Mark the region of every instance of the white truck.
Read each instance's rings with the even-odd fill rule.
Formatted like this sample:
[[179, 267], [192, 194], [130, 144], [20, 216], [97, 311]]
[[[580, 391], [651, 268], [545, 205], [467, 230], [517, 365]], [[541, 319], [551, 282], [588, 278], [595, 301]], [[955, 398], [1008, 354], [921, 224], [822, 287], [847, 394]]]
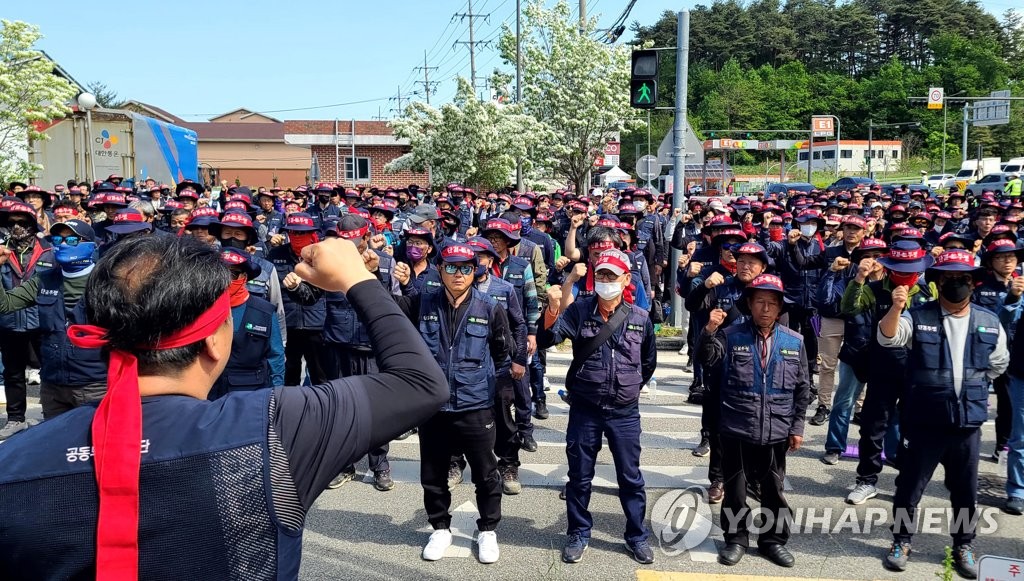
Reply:
[[1019, 175], [1024, 175], [1024, 157], [1019, 157], [1008, 160], [1003, 166], [1002, 172], [1013, 173]]
[[955, 176], [956, 184], [961, 192], [967, 185], [976, 182], [980, 177], [990, 174], [1000, 172], [1001, 159], [997, 157], [989, 157], [987, 158], [966, 160], [962, 163], [961, 168]]

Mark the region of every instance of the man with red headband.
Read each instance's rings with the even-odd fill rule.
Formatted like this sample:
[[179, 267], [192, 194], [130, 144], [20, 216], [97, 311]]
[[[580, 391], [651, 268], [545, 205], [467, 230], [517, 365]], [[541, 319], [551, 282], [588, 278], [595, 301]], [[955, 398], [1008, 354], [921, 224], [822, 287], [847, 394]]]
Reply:
[[345, 292], [367, 322], [382, 374], [338, 380], [313, 387], [288, 387], [229, 394], [213, 402], [205, 399], [229, 359], [232, 342], [229, 275], [217, 250], [188, 237], [145, 237], [112, 248], [96, 265], [86, 290], [88, 325], [74, 325], [67, 331], [75, 344], [102, 349], [109, 358], [109, 392], [99, 405], [86, 405], [43, 424], [0, 446], [0, 496], [0, 578], [195, 579], [296, 579], [300, 568], [302, 521], [315, 500], [341, 468], [370, 449], [431, 417], [449, 396], [445, 378], [415, 330], [370, 272], [351, 242], [330, 240], [304, 249], [295, 273], [324, 290]]

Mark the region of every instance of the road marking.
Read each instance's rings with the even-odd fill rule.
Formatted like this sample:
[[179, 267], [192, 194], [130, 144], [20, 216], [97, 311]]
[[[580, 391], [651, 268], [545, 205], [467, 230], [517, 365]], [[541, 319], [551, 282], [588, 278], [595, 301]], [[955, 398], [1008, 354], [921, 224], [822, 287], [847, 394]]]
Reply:
[[[692, 486], [705, 486], [709, 484], [707, 466], [684, 466], [640, 465], [647, 489], [667, 489], [684, 488]], [[524, 487], [546, 487], [561, 488], [567, 481], [567, 464], [539, 464], [523, 463], [519, 469], [520, 481]], [[420, 465], [419, 461], [393, 460], [390, 464], [392, 478], [397, 483], [418, 485], [420, 481]], [[617, 488], [617, 482], [614, 464], [597, 464], [592, 484], [596, 487]], [[373, 483], [373, 472], [368, 470], [361, 479], [365, 483]], [[793, 491], [787, 476], [784, 485], [784, 491]], [[470, 484], [470, 469], [466, 467], [465, 482]]]
[[[696, 431], [684, 432], [652, 432], [644, 431], [641, 435], [641, 448], [652, 450], [682, 450], [689, 451], [700, 442], [700, 432]], [[552, 447], [565, 448], [565, 430], [553, 427], [535, 419], [535, 426], [534, 437], [539, 447]], [[392, 441], [390, 445], [413, 444], [419, 445], [418, 435], [414, 434], [406, 439]], [[605, 447], [607, 447], [607, 439], [605, 439]]]

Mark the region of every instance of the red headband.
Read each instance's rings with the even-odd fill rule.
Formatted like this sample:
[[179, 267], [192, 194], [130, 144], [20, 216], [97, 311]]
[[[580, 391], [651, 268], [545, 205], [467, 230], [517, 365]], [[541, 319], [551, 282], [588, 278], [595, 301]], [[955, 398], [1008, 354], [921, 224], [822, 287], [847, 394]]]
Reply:
[[369, 230], [369, 225], [364, 225], [363, 227], [353, 230], [337, 230], [337, 235], [342, 238], [350, 240], [360, 238], [367, 234]]
[[[141, 398], [138, 385], [138, 362], [135, 356], [125, 351], [111, 350], [108, 366], [108, 391], [96, 410], [91, 427], [97, 488], [99, 493], [99, 512], [97, 524], [96, 573], [98, 579], [136, 580], [138, 576], [139, 480], [140, 476], [142, 427]], [[225, 292], [191, 324], [172, 334], [162, 338], [152, 349], [163, 350], [187, 346], [211, 336], [230, 316], [230, 294]], [[81, 348], [97, 349], [109, 344], [108, 330], [94, 325], [71, 325], [66, 332], [72, 344]]]

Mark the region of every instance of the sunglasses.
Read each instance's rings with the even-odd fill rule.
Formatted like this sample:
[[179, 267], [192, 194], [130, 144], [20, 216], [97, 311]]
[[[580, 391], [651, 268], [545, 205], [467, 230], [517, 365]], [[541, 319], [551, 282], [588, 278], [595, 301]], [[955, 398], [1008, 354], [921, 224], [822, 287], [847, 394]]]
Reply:
[[19, 226], [26, 227], [30, 225], [31, 221], [23, 219], [9, 219], [8, 222], [11, 226]]
[[444, 264], [444, 272], [450, 275], [454, 275], [457, 271], [466, 277], [475, 271], [475, 266], [467, 264], [463, 265], [449, 264]]
[[55, 246], [59, 246], [65, 244], [73, 247], [78, 246], [81, 241], [81, 237], [72, 235], [70, 236], [50, 235], [49, 238], [50, 243]]

